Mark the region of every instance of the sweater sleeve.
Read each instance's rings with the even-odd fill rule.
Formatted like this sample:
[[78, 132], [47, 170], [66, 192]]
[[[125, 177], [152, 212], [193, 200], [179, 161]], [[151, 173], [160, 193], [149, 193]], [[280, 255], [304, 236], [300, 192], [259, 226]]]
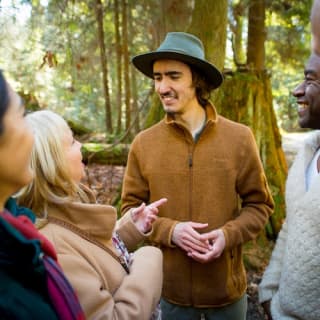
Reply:
[[110, 292], [109, 288], [101, 285], [100, 275], [96, 271], [87, 261], [80, 256], [69, 254], [61, 254], [57, 257], [65, 273], [76, 292], [80, 302], [86, 314], [87, 319], [106, 320], [126, 319], [139, 320], [149, 320], [152, 312], [155, 308], [160, 299], [162, 280], [162, 255], [159, 249], [151, 247], [144, 247], [136, 251], [133, 257], [133, 262], [130, 269], [130, 274], [124, 276], [123, 280], [119, 288], [114, 292]]
[[239, 150], [238, 175], [236, 185], [237, 192], [241, 199], [241, 209], [239, 215], [234, 219], [226, 223], [222, 228], [226, 239], [226, 248], [231, 248], [244, 243], [255, 238], [263, 229], [269, 217], [272, 213], [274, 208], [274, 203], [268, 187], [266, 178], [254, 137], [250, 129], [248, 127], [244, 132], [241, 140], [242, 142], [238, 149]]
[[124, 216], [119, 219], [116, 224], [116, 230], [119, 235], [121, 239], [125, 244], [130, 253], [131, 252], [136, 249], [137, 245], [142, 242], [149, 233], [148, 234], [144, 234], [139, 231], [136, 227], [131, 217], [131, 210], [130, 210], [126, 212]]
[[[136, 154], [143, 154], [139, 149], [139, 135], [133, 142], [130, 149], [128, 157], [127, 165], [124, 177], [121, 200], [122, 200], [121, 213], [122, 216], [128, 213], [130, 209], [140, 206], [142, 202], [149, 203], [149, 186], [147, 180], [143, 176], [141, 167], [141, 163], [139, 163], [139, 158]], [[152, 232], [148, 239], [153, 243], [159, 244], [171, 247], [174, 247], [171, 242], [171, 238], [173, 230], [178, 221], [169, 218], [159, 217], [154, 223]], [[122, 239], [125, 239], [124, 235]]]
[[287, 222], [285, 221], [280, 232], [279, 233], [277, 241], [274, 249], [272, 253], [271, 258], [267, 267], [265, 271], [261, 282], [259, 286], [259, 299], [260, 303], [267, 301], [272, 299], [272, 298], [278, 290], [281, 273], [285, 251], [286, 244], [287, 238]]
[[122, 202], [121, 209], [121, 214], [122, 216], [132, 208], [140, 206], [143, 202], [148, 203], [149, 199], [149, 189], [148, 184], [146, 180], [142, 174], [141, 165], [139, 162], [138, 152], [139, 142], [137, 137], [132, 143], [129, 153], [128, 158], [127, 164], [123, 181], [122, 194], [121, 198]]

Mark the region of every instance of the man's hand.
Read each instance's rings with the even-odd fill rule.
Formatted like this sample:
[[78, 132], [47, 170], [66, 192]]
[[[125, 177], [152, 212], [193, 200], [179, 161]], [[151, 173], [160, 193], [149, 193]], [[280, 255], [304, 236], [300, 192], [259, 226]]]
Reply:
[[132, 209], [131, 214], [132, 219], [135, 224], [136, 227], [140, 232], [145, 233], [149, 232], [151, 230], [153, 222], [157, 219], [157, 215], [159, 211], [158, 207], [167, 202], [167, 198], [161, 198], [161, 199], [154, 202], [146, 206], [146, 205], [147, 204], [143, 203], [137, 208]]
[[203, 253], [210, 251], [209, 242], [205, 240], [201, 241], [201, 234], [195, 230], [205, 228], [209, 225], [206, 223], [198, 223], [190, 221], [188, 222], [182, 222], [177, 224], [174, 229], [172, 237], [172, 242], [188, 253], [190, 252], [197, 251]]
[[209, 243], [209, 250], [206, 252], [200, 252], [199, 250], [195, 251], [188, 252], [188, 256], [201, 263], [206, 263], [214, 259], [219, 258], [223, 251], [225, 247], [226, 243], [224, 234], [222, 230], [221, 229], [217, 229], [201, 235], [199, 240], [203, 243]]

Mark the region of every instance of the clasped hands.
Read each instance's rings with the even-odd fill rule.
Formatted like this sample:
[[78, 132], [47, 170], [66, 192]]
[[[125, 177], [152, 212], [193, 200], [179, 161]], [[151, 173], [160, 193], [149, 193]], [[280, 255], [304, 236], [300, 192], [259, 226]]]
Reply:
[[206, 228], [209, 225], [206, 223], [198, 223], [190, 221], [188, 222], [182, 222], [177, 224], [173, 232], [172, 238], [172, 242], [178, 246], [185, 251], [189, 257], [201, 263], [206, 263], [210, 261], [219, 257], [222, 253], [225, 247], [226, 243], [224, 234], [222, 229], [217, 229], [201, 234], [197, 230]]
[[[199, 233], [197, 230], [208, 227], [208, 223], [198, 223], [190, 221], [188, 222], [183, 222], [176, 224], [172, 237], [172, 242], [185, 251], [189, 257], [201, 263], [205, 263], [217, 258], [221, 255], [225, 247], [225, 239], [223, 231], [220, 229], [213, 230], [206, 233]], [[147, 205], [143, 202], [139, 207], [131, 209], [131, 217], [137, 228], [140, 232], [145, 233], [150, 231], [153, 223], [157, 218], [160, 206], [167, 202], [167, 198], [161, 198], [161, 199]]]

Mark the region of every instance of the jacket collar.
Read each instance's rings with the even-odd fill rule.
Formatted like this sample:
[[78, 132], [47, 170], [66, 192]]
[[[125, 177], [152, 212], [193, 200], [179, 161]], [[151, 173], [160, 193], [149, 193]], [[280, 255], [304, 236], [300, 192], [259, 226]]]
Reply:
[[[217, 123], [218, 119], [218, 115], [215, 107], [210, 101], [205, 107], [207, 123], [205, 124], [212, 123]], [[166, 114], [164, 119], [166, 124], [170, 124], [170, 125], [174, 124], [178, 124], [180, 125], [182, 124], [177, 121], [176, 121], [174, 117], [170, 114]]]
[[82, 230], [89, 233], [89, 234], [97, 239], [106, 240], [111, 239], [113, 231], [115, 227], [117, 218], [117, 213], [114, 207], [107, 205], [98, 204], [92, 201], [95, 199], [92, 191], [85, 187], [83, 189], [87, 194], [91, 202], [92, 203], [83, 203], [79, 201], [71, 202], [60, 205], [51, 205], [48, 209], [48, 216], [56, 218], [73, 224]]

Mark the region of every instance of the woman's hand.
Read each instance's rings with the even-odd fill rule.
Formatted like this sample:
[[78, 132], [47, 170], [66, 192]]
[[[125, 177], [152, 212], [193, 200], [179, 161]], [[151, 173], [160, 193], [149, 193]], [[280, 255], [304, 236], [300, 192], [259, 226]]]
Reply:
[[137, 208], [132, 209], [131, 214], [131, 216], [138, 230], [143, 233], [146, 233], [150, 231], [152, 227], [153, 222], [157, 219], [157, 215], [159, 211], [158, 207], [167, 202], [167, 198], [161, 198], [161, 199], [154, 202], [148, 205], [147, 206], [144, 202]]

